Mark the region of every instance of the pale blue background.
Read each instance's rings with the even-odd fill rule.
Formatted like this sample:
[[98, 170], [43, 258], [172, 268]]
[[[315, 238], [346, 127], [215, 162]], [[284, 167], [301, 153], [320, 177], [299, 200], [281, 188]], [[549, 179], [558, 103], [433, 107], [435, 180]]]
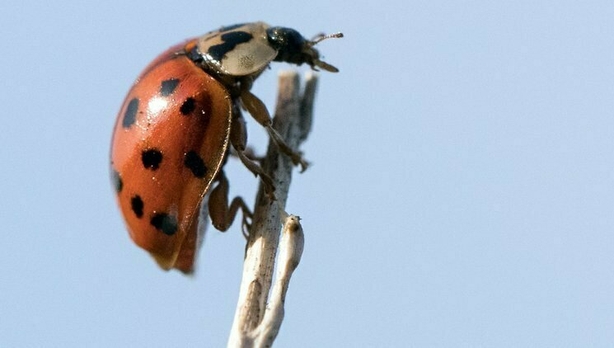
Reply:
[[[286, 317], [277, 341], [277, 347], [425, 347], [612, 346], [614, 342], [614, 3], [610, 1], [463, 1], [407, 1], [335, 2], [327, 1], [198, 1], [36, 2], [4, 0], [0, 5], [0, 106], [0, 162], [3, 174], [0, 183], [0, 347], [219, 347], [225, 345], [236, 302], [244, 244], [238, 223], [225, 235], [209, 229], [198, 274], [192, 279], [159, 270], [148, 256], [131, 244], [118, 212], [108, 178], [108, 148], [115, 115], [131, 83], [145, 65], [168, 46], [223, 25], [256, 20], [294, 27], [308, 36], [321, 32], [343, 31], [347, 37], [318, 45], [329, 63], [339, 66], [341, 74], [322, 73], [313, 133], [303, 149], [314, 166], [294, 180], [287, 211], [302, 216], [306, 235], [305, 255], [290, 287]], [[234, 194], [242, 194], [251, 203], [257, 181], [233, 160], [228, 169]], [[277, 63], [253, 87], [270, 108], [274, 104], [277, 72], [289, 66]], [[267, 138], [250, 119], [250, 143], [263, 152]]]

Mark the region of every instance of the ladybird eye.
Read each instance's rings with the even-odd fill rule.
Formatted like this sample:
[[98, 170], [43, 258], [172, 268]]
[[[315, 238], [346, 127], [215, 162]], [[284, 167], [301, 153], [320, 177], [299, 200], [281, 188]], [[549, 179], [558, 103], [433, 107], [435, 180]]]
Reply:
[[272, 47], [278, 50], [301, 51], [303, 45], [306, 40], [302, 36], [300, 33], [293, 29], [280, 27], [273, 27], [266, 30], [268, 40]]

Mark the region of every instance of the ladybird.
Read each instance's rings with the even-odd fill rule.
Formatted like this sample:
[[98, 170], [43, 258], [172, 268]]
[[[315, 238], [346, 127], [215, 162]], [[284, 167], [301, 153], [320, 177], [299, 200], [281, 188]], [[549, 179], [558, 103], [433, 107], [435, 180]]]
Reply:
[[225, 27], [174, 46], [164, 52], [145, 68], [128, 93], [118, 114], [111, 142], [110, 169], [117, 200], [131, 238], [138, 246], [148, 251], [164, 270], [175, 269], [188, 274], [193, 272], [204, 229], [200, 227], [206, 206], [213, 226], [220, 231], [226, 231], [240, 209], [243, 215], [243, 224], [247, 227], [251, 212], [241, 197], [235, 197], [229, 205], [228, 192], [229, 183], [222, 169], [231, 148], [245, 166], [262, 180], [268, 193], [275, 191], [271, 180], [260, 166], [245, 154], [247, 134], [241, 108], [245, 109], [262, 125], [281, 152], [290, 157], [295, 165], [307, 166], [300, 154], [289, 148], [272, 126], [271, 118], [264, 103], [249, 91], [254, 81], [274, 60], [298, 65], [307, 64], [313, 69], [337, 72], [337, 68], [322, 61], [314, 45], [329, 37], [342, 37], [342, 34], [320, 35], [311, 40], [306, 39], [294, 29], [282, 27], [272, 27], [262, 21]]

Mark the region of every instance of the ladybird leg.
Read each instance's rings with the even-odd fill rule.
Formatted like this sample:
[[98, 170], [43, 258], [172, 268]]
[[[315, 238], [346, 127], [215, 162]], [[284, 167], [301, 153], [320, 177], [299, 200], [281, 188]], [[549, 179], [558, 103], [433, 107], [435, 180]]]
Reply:
[[[251, 160], [259, 161], [261, 162], [264, 156], [259, 157], [251, 147], [247, 146], [247, 131], [244, 117], [242, 115], [240, 107], [234, 102], [232, 111], [233, 115], [232, 119], [230, 141], [233, 146], [230, 149], [230, 155], [239, 157], [238, 152], [243, 152], [244, 155]], [[253, 174], [258, 175], [258, 172]]]
[[[246, 146], [244, 151], [243, 152], [243, 153], [249, 160], [257, 162], [262, 163], [265, 157], [262, 155], [258, 155], [254, 149], [250, 146]], [[229, 154], [234, 157], [239, 157], [238, 152], [234, 147], [229, 148], [231, 149]]]
[[209, 209], [209, 213], [213, 226], [217, 229], [223, 232], [227, 231], [234, 220], [239, 209], [241, 209], [243, 215], [242, 220], [242, 228], [244, 235], [251, 228], [251, 224], [248, 220], [252, 219], [253, 215], [242, 198], [238, 196], [234, 198], [230, 204], [228, 204], [229, 184], [224, 172], [220, 172], [216, 180], [218, 183], [216, 187], [211, 191], [208, 203]]
[[274, 193], [274, 186], [271, 178], [262, 168], [262, 167], [250, 159], [246, 153], [246, 149], [247, 133], [244, 119], [237, 107], [234, 111], [234, 115], [232, 120], [230, 137], [230, 141], [237, 155], [243, 164], [255, 175], [260, 177], [262, 182], [263, 182], [265, 191], [271, 200], [275, 200]]
[[257, 164], [251, 160], [241, 151], [237, 151], [237, 154], [242, 163], [253, 173], [258, 176], [259, 176], [264, 186], [264, 190], [270, 200], [272, 201], [276, 200], [274, 193], [275, 188], [272, 180], [270, 176], [266, 173], [264, 171], [261, 166]]
[[270, 137], [282, 153], [290, 157], [294, 165], [301, 165], [301, 172], [305, 171], [309, 164], [304, 160], [299, 152], [296, 152], [287, 145], [281, 136], [272, 126], [272, 120], [268, 111], [263, 102], [246, 88], [242, 88], [240, 96], [243, 105], [256, 121], [260, 123], [267, 131]]

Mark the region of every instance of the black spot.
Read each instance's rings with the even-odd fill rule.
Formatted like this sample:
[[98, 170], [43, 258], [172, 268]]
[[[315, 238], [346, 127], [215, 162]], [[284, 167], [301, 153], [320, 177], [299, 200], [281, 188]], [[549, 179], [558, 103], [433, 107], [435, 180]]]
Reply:
[[122, 125], [125, 129], [130, 127], [135, 123], [139, 105], [139, 99], [137, 98], [133, 98], [129, 103], [127, 107], [122, 121]]
[[207, 170], [206, 166], [203, 160], [196, 151], [190, 151], [185, 154], [184, 163], [185, 166], [190, 169], [194, 176], [198, 178], [204, 178], [206, 174]]
[[142, 152], [142, 162], [144, 166], [147, 169], [156, 170], [160, 167], [159, 166], [162, 161], [163, 157], [162, 153], [158, 150], [154, 149], [147, 149]]
[[237, 45], [250, 41], [253, 37], [253, 35], [247, 32], [241, 31], [233, 31], [221, 35], [220, 37], [223, 42], [222, 44], [214, 45], [207, 50], [207, 54], [215, 61], [221, 61], [225, 54], [233, 50]]
[[165, 234], [170, 236], [176, 233], [178, 227], [176, 218], [165, 213], [156, 213], [150, 220], [151, 225]]
[[161, 82], [160, 93], [163, 96], [168, 96], [172, 94], [178, 85], [180, 81], [181, 80], [174, 78], [172, 78]]
[[188, 115], [192, 113], [195, 109], [196, 107], [196, 102], [194, 98], [190, 97], [189, 96], [183, 103], [180, 108], [180, 112], [184, 115]]
[[131, 198], [131, 208], [132, 210], [139, 219], [143, 216], [143, 210], [144, 204], [140, 196], [139, 195], [135, 195], [135, 196]]
[[113, 168], [112, 169], [111, 176], [112, 182], [114, 186], [117, 193], [118, 194], [122, 191], [123, 187], [123, 182], [119, 173]]

